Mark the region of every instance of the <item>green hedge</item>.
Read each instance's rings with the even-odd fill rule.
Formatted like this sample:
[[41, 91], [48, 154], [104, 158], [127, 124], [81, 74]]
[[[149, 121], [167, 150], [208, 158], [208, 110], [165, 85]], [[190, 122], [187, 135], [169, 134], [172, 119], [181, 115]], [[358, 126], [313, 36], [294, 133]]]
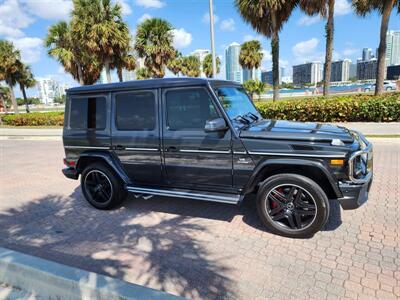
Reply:
[[[299, 100], [289, 100], [274, 102], [256, 102], [256, 106], [265, 119], [280, 119], [302, 121], [337, 122], [385, 122], [400, 121], [400, 93], [389, 93], [378, 97], [368, 95], [340, 96], [329, 98], [307, 98]], [[35, 113], [2, 116], [3, 124], [13, 126], [63, 126], [63, 112], [55, 112], [37, 113]]]
[[335, 122], [387, 122], [400, 121], [400, 93], [390, 93], [379, 96], [362, 95], [350, 96], [340, 96], [329, 98], [315, 98], [296, 100], [289, 100], [274, 102], [256, 102], [256, 106], [264, 118], [271, 119], [280, 119], [302, 121]]
[[1, 117], [3, 122], [3, 124], [13, 126], [62, 126], [64, 119], [64, 112], [47, 112], [43, 113], [37, 112], [32, 113], [23, 113], [16, 115], [5, 115]]

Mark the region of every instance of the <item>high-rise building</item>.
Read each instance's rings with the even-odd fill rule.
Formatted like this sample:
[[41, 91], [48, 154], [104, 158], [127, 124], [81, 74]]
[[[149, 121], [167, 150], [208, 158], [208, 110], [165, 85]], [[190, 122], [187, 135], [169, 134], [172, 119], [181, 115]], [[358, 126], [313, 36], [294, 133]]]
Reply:
[[332, 62], [331, 71], [331, 82], [337, 82], [348, 81], [350, 77], [350, 72], [351, 60], [347, 59], [343, 60], [341, 60]]
[[[359, 80], [363, 80], [376, 79], [377, 65], [377, 59], [374, 58], [369, 61], [362, 61], [357, 63], [357, 77]], [[386, 78], [386, 73], [385, 76]]]
[[362, 61], [369, 61], [374, 57], [372, 53], [372, 49], [370, 48], [363, 48], [362, 57]]
[[387, 38], [386, 36], [387, 41], [386, 58], [387, 62], [389, 66], [394, 65], [399, 65], [400, 63], [400, 30], [393, 30], [387, 32]]
[[395, 65], [389, 66], [387, 68], [387, 79], [390, 80], [400, 80], [400, 63], [399, 65]]
[[293, 82], [295, 85], [314, 84], [318, 83], [318, 82], [322, 81], [323, 78], [322, 73], [322, 66], [321, 62], [317, 61], [313, 62], [307, 63], [301, 65], [293, 66]]
[[[271, 70], [269, 71], [265, 71], [261, 73], [261, 81], [268, 84], [273, 85], [273, 71]], [[282, 71], [285, 69], [281, 68], [280, 67], [279, 80], [279, 84], [282, 84]]]
[[355, 62], [354, 64], [352, 63], [349, 68], [349, 79], [352, 78], [357, 78], [357, 65]]
[[201, 66], [201, 77], [206, 77], [203, 70], [203, 63], [204, 59], [207, 55], [211, 53], [210, 50], [206, 49], [198, 49], [194, 51], [190, 54], [196, 56], [200, 60]]
[[244, 82], [251, 79], [257, 80], [261, 81], [261, 72], [260, 68], [255, 69], [255, 67], [253, 70], [247, 69], [243, 69], [243, 73], [242, 77], [243, 81]]
[[226, 74], [226, 78], [227, 80], [234, 81], [242, 83], [243, 81], [242, 72], [242, 68], [239, 63], [240, 45], [237, 43], [231, 43], [225, 50], [225, 54]]
[[37, 83], [36, 86], [38, 91], [38, 95], [42, 102], [46, 104], [49, 104], [53, 103], [54, 99], [62, 96], [65, 95], [65, 90], [67, 89], [67, 85], [66, 84], [62, 84], [55, 80], [51, 78], [38, 78], [36, 79]]

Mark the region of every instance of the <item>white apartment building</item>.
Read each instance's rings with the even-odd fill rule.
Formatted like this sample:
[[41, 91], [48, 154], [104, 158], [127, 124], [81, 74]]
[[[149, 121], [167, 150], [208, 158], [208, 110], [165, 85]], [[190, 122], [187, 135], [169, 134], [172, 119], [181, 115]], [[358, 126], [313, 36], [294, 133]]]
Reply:
[[37, 84], [36, 86], [38, 91], [38, 96], [41, 101], [45, 104], [49, 104], [53, 103], [54, 99], [62, 96], [65, 95], [65, 90], [68, 88], [66, 84], [61, 83], [51, 78], [36, 78]]

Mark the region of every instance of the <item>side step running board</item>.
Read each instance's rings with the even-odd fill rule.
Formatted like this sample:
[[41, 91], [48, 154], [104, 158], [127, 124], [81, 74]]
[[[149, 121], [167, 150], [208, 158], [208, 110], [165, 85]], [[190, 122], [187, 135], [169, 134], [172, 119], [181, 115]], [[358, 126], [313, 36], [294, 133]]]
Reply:
[[186, 190], [168, 189], [157, 189], [136, 187], [128, 186], [127, 189], [130, 193], [131, 192], [138, 194], [142, 194], [162, 196], [171, 197], [186, 198], [200, 200], [208, 201], [225, 203], [234, 204], [238, 204], [241, 199], [241, 195], [230, 194], [214, 193], [204, 192], [204, 193], [197, 191]]

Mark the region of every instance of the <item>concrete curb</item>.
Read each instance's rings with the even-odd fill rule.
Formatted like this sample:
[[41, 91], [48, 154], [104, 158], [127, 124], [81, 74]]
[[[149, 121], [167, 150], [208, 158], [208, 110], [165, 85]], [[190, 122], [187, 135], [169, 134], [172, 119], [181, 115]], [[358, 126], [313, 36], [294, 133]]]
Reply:
[[78, 299], [123, 300], [127, 299], [132, 300], [146, 299], [155, 300], [164, 300], [183, 299], [183, 298], [172, 295], [156, 290], [138, 285], [125, 282], [120, 280], [60, 264], [0, 247], [0, 282], [5, 283], [44, 298], [55, 299], [68, 299], [73, 300]]

